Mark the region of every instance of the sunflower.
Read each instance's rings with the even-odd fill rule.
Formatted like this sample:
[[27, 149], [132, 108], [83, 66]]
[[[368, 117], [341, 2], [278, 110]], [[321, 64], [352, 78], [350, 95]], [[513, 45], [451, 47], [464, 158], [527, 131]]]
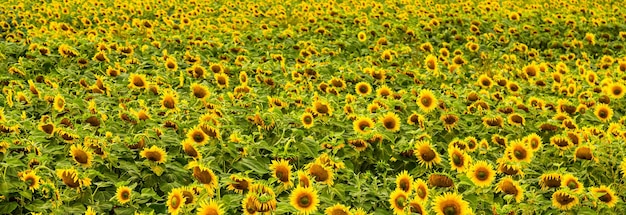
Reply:
[[511, 125], [518, 126], [523, 126], [525, 122], [525, 118], [521, 115], [516, 113], [513, 113], [508, 116], [508, 121]]
[[557, 188], [561, 186], [562, 182], [562, 175], [558, 173], [544, 173], [540, 176], [539, 180], [539, 184], [543, 191], [549, 188]]
[[209, 138], [203, 131], [201, 128], [197, 127], [193, 128], [187, 132], [187, 139], [188, 139], [199, 145], [203, 145], [207, 143]]
[[325, 209], [325, 215], [352, 215], [351, 211], [350, 213], [350, 208], [342, 204], [339, 204], [339, 203]]
[[405, 214], [404, 211], [406, 206], [408, 206], [408, 200], [409, 194], [400, 189], [396, 189], [390, 194], [389, 201], [390, 205], [393, 210], [394, 214]]
[[208, 87], [197, 83], [192, 83], [190, 87], [193, 96], [199, 99], [203, 99], [210, 95], [210, 93]]
[[421, 201], [417, 198], [415, 198], [409, 202], [406, 207], [408, 207], [410, 214], [414, 214], [427, 215], [427, 209], [424, 207], [423, 202], [424, 201]]
[[375, 124], [374, 123], [372, 119], [368, 117], [358, 117], [353, 123], [353, 127], [354, 131], [358, 134], [369, 134], [374, 127]]
[[298, 187], [309, 187], [312, 185], [310, 176], [309, 175], [307, 172], [300, 170], [297, 172], [298, 182]]
[[147, 148], [143, 149], [140, 153], [140, 156], [149, 160], [156, 163], [161, 164], [165, 163], [167, 156], [166, 152], [160, 147], [155, 145], [154, 144], [151, 148]]
[[120, 186], [122, 187], [118, 187], [116, 191], [116, 196], [115, 194], [117, 201], [121, 204], [125, 204], [131, 201], [132, 192], [131, 188], [130, 188], [126, 186]]
[[454, 182], [448, 175], [437, 173], [433, 173], [429, 175], [428, 182], [431, 186], [440, 187], [452, 187], [454, 186]]
[[316, 190], [312, 187], [303, 187], [299, 186], [292, 191], [289, 197], [291, 205], [300, 213], [307, 215], [316, 212], [320, 201], [319, 200]]
[[524, 141], [527, 142], [531, 150], [535, 151], [539, 150], [542, 146], [542, 138], [538, 135], [535, 133], [531, 133], [533, 134], [530, 134], [525, 137], [524, 136]]
[[333, 174], [332, 169], [318, 162], [314, 162], [307, 165], [308, 172], [316, 182], [320, 182], [328, 185], [332, 185], [333, 183], [333, 179], [334, 175]]
[[[65, 44], [63, 44], [58, 47], [58, 51], [61, 56], [65, 58], [74, 57], [78, 56], [79, 54], [77, 50], [70, 46]], [[41, 54], [41, 49], [40, 52]]]
[[273, 160], [272, 163], [269, 168], [272, 172], [272, 176], [278, 180], [281, 184], [281, 187], [285, 189], [289, 188], [293, 186], [292, 177], [291, 178], [292, 172], [292, 168], [286, 160], [277, 161]]
[[453, 170], [455, 170], [461, 173], [466, 171], [471, 161], [471, 157], [466, 153], [457, 147], [452, 146], [448, 148], [449, 158], [452, 171]]
[[257, 184], [253, 184], [250, 188], [249, 196], [253, 196], [254, 200], [254, 205], [257, 211], [263, 214], [270, 212], [270, 213], [276, 210], [277, 204], [276, 196], [273, 189], [264, 184], [259, 183]]
[[175, 91], [171, 90], [165, 90], [161, 98], [161, 107], [165, 109], [174, 110], [178, 108], [176, 106], [178, 102], [178, 97]]
[[52, 123], [42, 123], [44, 122], [40, 123], [39, 122], [38, 129], [51, 136], [53, 136], [55, 132], [55, 125]]
[[24, 182], [27, 182], [28, 188], [32, 191], [39, 188], [40, 184], [40, 179], [42, 179], [38, 176], [37, 176], [35, 171], [27, 170], [24, 172], [22, 172], [18, 173], [20, 180]]
[[515, 162], [527, 162], [527, 163], [531, 162], [533, 155], [533, 151], [522, 141], [512, 141], [512, 143], [508, 145], [505, 151], [505, 153], [508, 157], [510, 159]]
[[603, 122], [607, 122], [608, 121], [612, 118], [613, 114], [613, 110], [606, 104], [601, 103], [595, 106], [594, 114], [597, 118]]
[[584, 185], [580, 182], [579, 182], [577, 177], [576, 177], [571, 174], [565, 174], [567, 175], [563, 175], [561, 181], [561, 187], [566, 187], [575, 192], [576, 193], [582, 193], [584, 190]]
[[71, 168], [73, 169], [57, 169], [56, 172], [57, 176], [62, 180], [65, 185], [71, 188], [79, 188], [83, 186], [87, 186], [91, 184], [91, 180], [88, 178], [79, 179], [78, 177], [78, 173], [75, 169]]
[[97, 215], [96, 211], [90, 206], [88, 206], [86, 210], [84, 215]]
[[185, 199], [183, 196], [182, 192], [178, 189], [173, 189], [168, 195], [167, 201], [168, 211], [171, 214], [176, 215], [180, 213], [180, 208], [184, 205]]
[[443, 123], [444, 126], [447, 131], [451, 131], [455, 127], [459, 120], [459, 117], [455, 114], [443, 114], [445, 115], [441, 115], [440, 119]]
[[572, 142], [568, 137], [561, 135], [556, 135], [550, 138], [550, 143], [560, 150], [565, 150], [569, 148], [574, 145], [573, 144]]
[[254, 215], [261, 214], [258, 210], [257, 205], [256, 207], [257, 198], [254, 194], [250, 193], [249, 192], [242, 200], [243, 215]]
[[355, 89], [356, 93], [362, 96], [366, 96], [370, 94], [372, 92], [372, 88], [370, 84], [366, 82], [360, 82], [355, 85]]
[[578, 197], [567, 192], [562, 190], [559, 190], [552, 194], [552, 205], [557, 208], [561, 210], [567, 210], [571, 209], [579, 203], [579, 201]]
[[596, 157], [595, 157], [593, 152], [595, 147], [594, 147], [591, 145], [581, 145], [577, 147], [574, 154], [574, 161], [576, 161], [576, 159], [589, 160], [593, 160], [596, 162], [598, 162], [600, 160]]
[[421, 179], [417, 179], [414, 183], [413, 187], [415, 188], [415, 194], [416, 194], [415, 198], [421, 202], [426, 202], [427, 198], [428, 200], [429, 191], [428, 187], [425, 181]]
[[227, 189], [235, 192], [239, 194], [243, 194], [246, 190], [247, 191], [254, 181], [252, 179], [234, 174], [230, 176], [231, 183], [230, 181], [228, 184]]
[[219, 186], [218, 182], [219, 180], [212, 170], [204, 166], [196, 161], [193, 161], [188, 164], [188, 168], [193, 170], [192, 174], [194, 178], [200, 182], [207, 190], [211, 195], [215, 189]]
[[306, 112], [302, 114], [300, 118], [302, 124], [304, 128], [308, 129], [314, 126], [314, 118], [312, 114], [308, 112]]
[[436, 197], [432, 203], [433, 209], [437, 215], [464, 215], [469, 213], [470, 211], [468, 202], [462, 199], [462, 195], [455, 193], [445, 193]]
[[70, 154], [75, 162], [76, 162], [80, 165], [86, 167], [90, 167], [92, 164], [93, 156], [91, 150], [90, 150], [86, 147], [82, 145], [72, 145], [70, 149]]
[[199, 208], [197, 210], [197, 215], [220, 215], [224, 214], [224, 210], [222, 209], [222, 205], [220, 204], [216, 201], [212, 199], [211, 198], [208, 202], [204, 201], [199, 204]]
[[410, 174], [409, 176], [408, 172], [405, 170], [398, 174], [395, 181], [397, 189], [399, 189], [407, 193], [411, 193], [413, 186], [413, 178]]
[[474, 184], [480, 187], [485, 187], [491, 185], [491, 184], [495, 178], [495, 171], [493, 170], [493, 166], [485, 161], [478, 161], [470, 167], [467, 173], [467, 175], [471, 180]]
[[187, 139], [181, 142], [182, 147], [185, 154], [195, 159], [198, 159], [202, 157], [201, 153], [200, 153], [196, 147], [196, 145], [193, 140]]
[[53, 106], [54, 110], [61, 112], [62, 111], [65, 109], [65, 105], [66, 103], [64, 98], [60, 94], [56, 94], [53, 101]]
[[488, 76], [483, 74], [484, 75], [480, 75], [478, 79], [478, 85], [484, 88], [491, 88], [493, 85], [493, 80], [489, 77]]
[[423, 166], [426, 166], [426, 168], [431, 168], [433, 164], [438, 164], [442, 161], [439, 155], [433, 148], [430, 142], [431, 141], [427, 141], [423, 140], [421, 141], [417, 141], [414, 148], [414, 153], [417, 158], [418, 158], [418, 162]]
[[176, 71], [178, 69], [178, 65], [175, 59], [170, 57], [168, 57], [164, 64], [165, 68], [170, 71]]
[[357, 35], [358, 40], [361, 42], [365, 42], [367, 40], [367, 36], [365, 32], [359, 32]]
[[105, 52], [101, 51], [100, 51], [96, 53], [92, 59], [95, 61], [102, 62], [108, 62], [110, 61], [108, 57], [107, 57]]
[[598, 198], [599, 201], [605, 204], [606, 204], [607, 207], [611, 208], [615, 206], [619, 198], [612, 189], [606, 186], [603, 185], [599, 187], [592, 187], [590, 190], [593, 195]]
[[218, 73], [214, 75], [214, 78], [219, 88], [228, 88], [229, 82], [229, 76], [224, 73]]
[[377, 97], [386, 98], [387, 98], [393, 93], [391, 88], [386, 85], [381, 85], [376, 91], [376, 93]]
[[614, 83], [608, 84], [604, 89], [605, 93], [611, 98], [615, 99], [619, 99], [623, 97], [626, 93], [626, 87], [621, 83], [616, 82]]
[[431, 54], [430, 54], [425, 58], [424, 62], [425, 68], [429, 71], [434, 72], [438, 71], [438, 62], [437, 57]]
[[387, 113], [381, 117], [379, 121], [382, 122], [384, 128], [385, 127], [388, 131], [395, 132], [396, 132], [400, 130], [400, 119], [396, 114], [392, 112], [389, 112]]
[[416, 125], [416, 124], [420, 126], [420, 128], [424, 128], [425, 117], [423, 115], [413, 112], [407, 119], [407, 124], [412, 125]]
[[518, 204], [523, 198], [523, 189], [520, 187], [519, 182], [515, 181], [509, 176], [507, 176], [500, 181], [497, 186], [496, 189], [497, 192], [500, 192], [506, 195], [511, 195], [516, 201]]
[[425, 90], [421, 90], [417, 99], [417, 105], [419, 106], [420, 110], [426, 113], [433, 111], [437, 106], [438, 102], [437, 98], [435, 96], [431, 90], [427, 90], [423, 89]]
[[327, 115], [332, 116], [332, 114], [333, 110], [328, 102], [320, 101], [314, 101], [313, 104], [313, 111], [318, 115]]

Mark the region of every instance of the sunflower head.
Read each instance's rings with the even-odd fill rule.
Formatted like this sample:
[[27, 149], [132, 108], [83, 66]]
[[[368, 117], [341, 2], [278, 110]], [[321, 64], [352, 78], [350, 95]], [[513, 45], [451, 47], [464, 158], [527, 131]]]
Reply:
[[389, 112], [387, 113], [381, 117], [379, 121], [382, 123], [383, 127], [389, 131], [394, 132], [396, 132], [400, 130], [400, 119], [396, 114], [392, 112]]
[[273, 177], [277, 179], [283, 188], [288, 188], [292, 186], [293, 186], [292, 179], [292, 168], [288, 161], [287, 160], [283, 160], [277, 161], [274, 160], [270, 166], [270, 170], [272, 171], [273, 175]]
[[214, 190], [218, 187], [218, 178], [211, 169], [208, 168], [196, 161], [193, 161], [188, 164], [188, 168], [192, 169], [192, 174], [195, 179], [205, 187], [207, 191], [211, 194], [213, 194]]
[[222, 209], [222, 205], [213, 199], [208, 200], [210, 201], [204, 201], [199, 204], [199, 206], [197, 214], [200, 215], [220, 215], [225, 214], [224, 210]]
[[480, 187], [485, 187], [491, 185], [493, 181], [495, 178], [495, 171], [493, 170], [493, 166], [485, 161], [479, 161], [477, 162], [471, 166], [467, 173], [467, 175], [472, 181], [475, 184]]
[[459, 215], [468, 214], [469, 210], [469, 203], [462, 199], [462, 197], [460, 194], [452, 193], [445, 193], [436, 197], [432, 204], [434, 212], [439, 215]]
[[505, 153], [508, 157], [511, 160], [517, 162], [529, 162], [532, 160], [533, 152], [527, 145], [527, 144], [522, 141], [511, 141], [513, 142], [506, 147]]
[[504, 177], [498, 184], [496, 188], [497, 192], [503, 193], [505, 195], [510, 195], [519, 203], [523, 198], [523, 190], [520, 186], [518, 182], [514, 181], [511, 177]]
[[429, 191], [428, 186], [425, 181], [421, 179], [417, 179], [414, 183], [413, 188], [414, 186], [415, 192], [415, 198], [419, 200], [421, 202], [426, 202], [427, 198], [428, 200]]
[[230, 176], [231, 183], [230, 181], [228, 184], [227, 189], [233, 191], [237, 193], [242, 194], [247, 191], [254, 181], [252, 179], [234, 174]]
[[312, 187], [303, 187], [299, 186], [292, 191], [289, 198], [290, 200], [290, 204], [299, 212], [303, 214], [309, 214], [313, 213], [317, 211], [317, 207], [319, 204], [319, 199], [316, 190]]
[[437, 106], [438, 102], [438, 100], [435, 96], [431, 90], [424, 89], [419, 92], [419, 95], [416, 101], [418, 106], [420, 110], [426, 113], [433, 111]]
[[600, 121], [605, 122], [609, 121], [612, 118], [613, 114], [613, 109], [612, 109], [606, 104], [597, 104], [594, 110], [594, 114]]
[[202, 145], [206, 144], [209, 138], [203, 131], [201, 128], [197, 127], [196, 127], [187, 132], [187, 139], [188, 139], [194, 142], [195, 144]]
[[70, 149], [70, 154], [75, 162], [82, 166], [86, 167], [90, 167], [92, 165], [93, 157], [92, 151], [88, 148], [82, 145], [72, 145]]
[[545, 190], [549, 188], [557, 188], [561, 186], [562, 182], [562, 175], [558, 173], [545, 173], [541, 175], [539, 179], [539, 184], [542, 189]]
[[359, 117], [354, 121], [353, 122], [353, 127], [354, 131], [358, 134], [369, 134], [374, 127], [375, 124], [374, 123], [372, 119], [368, 117]]
[[185, 203], [185, 199], [181, 190], [179, 189], [173, 189], [168, 195], [167, 201], [168, 211], [171, 214], [177, 215], [180, 211], [180, 210]]
[[421, 141], [417, 141], [415, 145], [414, 152], [415, 156], [418, 158], [418, 162], [423, 166], [426, 166], [427, 168], [431, 168], [433, 164], [438, 164], [442, 161], [439, 155], [436, 151], [432, 146], [430, 142], [430, 141], [423, 140]]
[[122, 187], [118, 187], [116, 191], [116, 196], [115, 196], [117, 200], [120, 204], [125, 204], [131, 201], [132, 189], [126, 186], [120, 186]]
[[308, 165], [308, 172], [311, 177], [317, 182], [320, 182], [325, 184], [332, 185], [333, 183], [333, 172], [331, 168], [326, 166], [321, 163], [317, 162], [313, 162]]
[[328, 102], [320, 101], [314, 101], [313, 104], [313, 111], [318, 115], [327, 115], [332, 116], [332, 114], [333, 110]]
[[610, 208], [614, 207], [619, 200], [619, 198], [612, 189], [606, 186], [603, 185], [599, 187], [594, 187], [590, 189], [592, 194], [602, 203], [606, 205], [606, 206]]
[[469, 166], [471, 161], [471, 157], [466, 153], [457, 147], [452, 146], [448, 148], [448, 151], [451, 168], [452, 170], [456, 170], [459, 172], [465, 172]]
[[62, 111], [65, 109], [65, 104], [66, 106], [65, 99], [60, 94], [56, 94], [53, 101], [53, 106], [54, 110], [61, 112]]
[[314, 118], [312, 114], [308, 112], [306, 112], [302, 114], [300, 118], [302, 124], [304, 128], [308, 129], [312, 127], [313, 127], [314, 123]]
[[623, 84], [616, 82], [617, 83], [612, 83], [606, 86], [604, 91], [609, 97], [615, 99], [619, 99], [623, 97], [626, 93], [626, 88]]
[[454, 185], [454, 181], [448, 176], [444, 174], [434, 173], [433, 173], [429, 175], [428, 182], [431, 186], [440, 187], [453, 187]]
[[190, 87], [192, 92], [193, 96], [199, 99], [203, 99], [209, 96], [210, 94], [208, 87], [205, 86], [197, 83], [192, 83]]
[[561, 181], [561, 187], [566, 187], [575, 192], [575, 193], [579, 193], [583, 192], [584, 188], [583, 184], [577, 180], [579, 179], [571, 174], [565, 174], [567, 175], [563, 175]]
[[396, 188], [401, 190], [407, 193], [411, 193], [413, 188], [413, 177], [405, 170], [398, 174], [395, 181], [396, 183]]
[[326, 211], [324, 211], [326, 215], [352, 215], [351, 211], [350, 213], [350, 208], [342, 204], [336, 204], [334, 205], [329, 207], [324, 210]]
[[425, 58], [424, 63], [424, 67], [429, 71], [437, 71], [438, 67], [438, 60], [436, 56], [431, 54], [430, 54]]
[[400, 189], [396, 189], [390, 194], [389, 201], [390, 205], [394, 212], [394, 214], [404, 214], [405, 209], [408, 205], [409, 201], [409, 193], [407, 193]]
[[178, 69], [178, 65], [175, 59], [170, 57], [168, 57], [165, 62], [164, 64], [166, 69], [170, 71], [176, 71]]
[[185, 139], [187, 140], [183, 140], [181, 144], [184, 152], [185, 152], [185, 154], [195, 159], [198, 159], [202, 157], [201, 153], [198, 150], [194, 141], [189, 139]]
[[447, 131], [451, 131], [455, 127], [459, 120], [459, 117], [455, 114], [445, 114], [441, 116], [440, 119], [443, 123], [444, 126]]
[[40, 179], [42, 179], [38, 176], [37, 176], [35, 171], [27, 170], [24, 172], [17, 173], [21, 181], [26, 182], [28, 187], [31, 191], [33, 191], [39, 188], [40, 184]]
[[358, 95], [365, 96], [369, 95], [372, 92], [372, 88], [370, 84], [366, 82], [360, 82], [355, 85], [355, 90]]
[[552, 196], [552, 205], [557, 208], [561, 210], [567, 210], [571, 209], [579, 203], [578, 197], [566, 191], [562, 190], [557, 190], [559, 191], [554, 192]]
[[140, 152], [140, 156], [149, 160], [156, 163], [160, 164], [165, 163], [167, 156], [166, 152], [161, 147], [154, 145], [150, 148], [146, 148], [144, 149]]

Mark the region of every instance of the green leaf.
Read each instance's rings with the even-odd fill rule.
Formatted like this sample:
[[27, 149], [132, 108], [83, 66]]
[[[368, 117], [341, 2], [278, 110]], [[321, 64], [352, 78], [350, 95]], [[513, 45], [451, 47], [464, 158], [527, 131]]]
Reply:
[[3, 202], [1, 203], [0, 204], [0, 214], [10, 214], [18, 207], [18, 203], [14, 202]]

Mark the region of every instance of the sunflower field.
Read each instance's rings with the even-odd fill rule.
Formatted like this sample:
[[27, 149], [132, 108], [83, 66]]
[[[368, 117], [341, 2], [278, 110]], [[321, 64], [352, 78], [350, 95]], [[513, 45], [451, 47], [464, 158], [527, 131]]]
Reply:
[[160, 0], [5, 0], [0, 9], [0, 214], [247, 214], [325, 214], [329, 215], [406, 214], [466, 215], [473, 214], [626, 214], [626, 9], [619, 1], [603, 0], [441, 0], [326, 0], [322, 1], [264, 0], [260, 1]]

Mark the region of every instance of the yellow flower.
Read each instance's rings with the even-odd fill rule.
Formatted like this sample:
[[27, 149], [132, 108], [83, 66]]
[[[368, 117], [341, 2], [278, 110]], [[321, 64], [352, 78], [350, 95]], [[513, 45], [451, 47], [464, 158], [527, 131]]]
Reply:
[[306, 112], [302, 114], [300, 119], [302, 124], [304, 128], [308, 129], [312, 127], [315, 123], [314, 122], [314, 118], [312, 114], [307, 112]]
[[619, 201], [619, 197], [615, 195], [615, 192], [610, 188], [606, 186], [603, 185], [599, 187], [594, 187], [590, 189], [591, 193], [596, 197], [598, 198], [598, 200], [610, 208], [615, 207], [616, 203]]
[[200, 203], [199, 207], [197, 210], [197, 215], [220, 215], [224, 214], [224, 212], [221, 205], [216, 201], [212, 199], [207, 202], [205, 201]]
[[166, 162], [167, 154], [161, 147], [154, 145], [150, 148], [143, 149], [140, 153], [140, 156], [149, 160], [156, 163], [161, 164]]
[[116, 191], [116, 197], [117, 201], [121, 204], [125, 204], [131, 201], [132, 190], [129, 187], [125, 186], [120, 186], [122, 187], [118, 187]]
[[439, 71], [438, 70], [438, 61], [437, 57], [431, 54], [429, 54], [424, 61], [425, 68], [430, 71], [433, 72]]
[[453, 170], [455, 170], [459, 172], [465, 172], [469, 167], [470, 161], [471, 163], [471, 158], [468, 154], [456, 147], [452, 146], [448, 148], [449, 158], [452, 171]]
[[184, 204], [185, 200], [182, 193], [179, 189], [173, 189], [168, 195], [167, 205], [168, 207], [168, 212], [171, 214], [175, 215], [179, 214], [181, 208]]
[[219, 186], [218, 182], [219, 180], [212, 170], [204, 166], [196, 161], [193, 161], [188, 164], [188, 168], [193, 170], [192, 173], [193, 177], [197, 180], [202, 184], [203, 184], [207, 191], [211, 194], [213, 193], [215, 189]]
[[54, 110], [61, 112], [62, 111], [65, 109], [65, 99], [60, 94], [56, 94], [53, 101], [53, 106]]
[[90, 150], [86, 147], [82, 145], [72, 145], [70, 149], [70, 154], [75, 162], [76, 162], [80, 165], [86, 167], [90, 167], [92, 164], [93, 156], [91, 150]]
[[417, 99], [417, 104], [422, 111], [426, 113], [433, 111], [437, 106], [438, 102], [437, 98], [435, 96], [432, 91], [428, 90], [421, 90]]
[[578, 197], [567, 192], [562, 190], [559, 190], [552, 194], [552, 205], [557, 208], [561, 210], [567, 210], [571, 209], [579, 203]]
[[227, 189], [235, 192], [241, 194], [243, 194], [243, 192], [247, 191], [253, 182], [253, 180], [247, 177], [244, 177], [234, 174], [229, 177], [232, 182], [228, 183]]
[[613, 110], [606, 104], [597, 104], [594, 111], [595, 116], [603, 122], [607, 122], [608, 121], [612, 118], [613, 114]]
[[17, 174], [19, 175], [21, 181], [26, 182], [27, 182], [28, 188], [32, 191], [33, 191], [39, 188], [40, 184], [40, 179], [42, 179], [38, 176], [37, 176], [35, 171], [27, 170], [25, 172], [21, 172]]
[[308, 164], [307, 167], [309, 175], [311, 175], [315, 181], [323, 183], [328, 185], [332, 185], [333, 183], [333, 179], [334, 175], [333, 174], [332, 169], [322, 164], [317, 162], [315, 162]]
[[386, 129], [392, 132], [396, 132], [400, 130], [400, 119], [396, 114], [392, 112], [388, 112], [380, 118], [380, 120], [385, 128]]
[[366, 96], [370, 94], [372, 92], [372, 88], [370, 84], [366, 82], [360, 82], [355, 85], [355, 87], [356, 93], [362, 96]]
[[427, 141], [423, 140], [424, 141], [418, 141], [415, 145], [414, 153], [417, 158], [418, 158], [418, 162], [423, 166], [426, 166], [426, 168], [431, 168], [433, 164], [438, 164], [442, 161], [439, 155], [433, 148], [430, 142], [431, 141]]
[[143, 89], [147, 88], [148, 84], [146, 80], [146, 75], [144, 74], [130, 74], [129, 77], [129, 83], [128, 87], [132, 89], [133, 88]]
[[351, 211], [350, 213], [350, 208], [342, 204], [336, 204], [332, 206], [325, 209], [325, 215], [336, 215], [340, 214], [345, 215], [352, 215]]
[[520, 187], [519, 182], [515, 181], [510, 177], [504, 177], [498, 184], [496, 188], [496, 191], [502, 193], [506, 195], [512, 195], [513, 197], [516, 201], [518, 204], [523, 198], [523, 189]]
[[278, 161], [273, 160], [271, 166], [270, 164], [270, 169], [272, 172], [273, 177], [277, 179], [281, 183], [281, 187], [285, 189], [289, 188], [293, 186], [292, 179], [291, 175], [292, 175], [291, 167], [288, 162], [288, 161], [284, 160]]
[[358, 134], [369, 134], [374, 127], [375, 124], [374, 124], [373, 120], [368, 117], [358, 117], [353, 123], [353, 127], [354, 131]]
[[317, 207], [319, 204], [319, 199], [316, 192], [313, 187], [305, 187], [299, 186], [292, 191], [289, 198], [290, 200], [290, 204], [301, 213], [307, 215], [313, 213], [317, 211]]
[[409, 176], [408, 172], [405, 170], [398, 174], [395, 181], [396, 183], [396, 188], [401, 190], [407, 193], [411, 193], [413, 188], [413, 178], [410, 174]]
[[491, 185], [493, 181], [495, 178], [495, 171], [493, 170], [493, 166], [485, 161], [479, 161], [474, 164], [470, 168], [467, 173], [467, 176], [471, 179], [474, 184], [480, 187], [485, 187]]
[[389, 198], [389, 202], [394, 213], [400, 215], [400, 214], [404, 214], [405, 207], [408, 206], [408, 200], [409, 194], [400, 189], [396, 189], [391, 193]]
[[433, 210], [438, 215], [462, 215], [469, 214], [470, 211], [468, 202], [464, 201], [460, 194], [452, 193], [445, 193], [436, 197], [432, 204]]

